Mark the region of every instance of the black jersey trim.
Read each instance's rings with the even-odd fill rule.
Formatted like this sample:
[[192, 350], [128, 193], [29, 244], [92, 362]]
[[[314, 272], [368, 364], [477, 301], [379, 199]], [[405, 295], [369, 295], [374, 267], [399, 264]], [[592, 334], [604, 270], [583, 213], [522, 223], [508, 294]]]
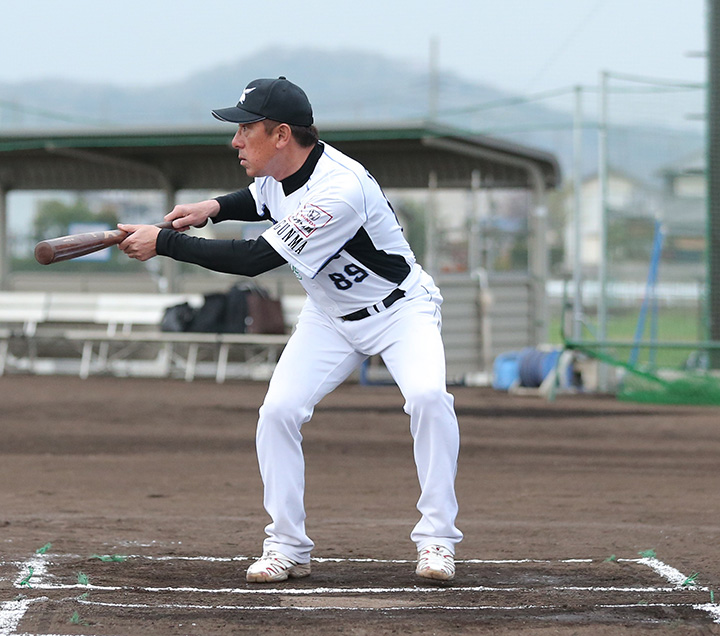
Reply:
[[299, 170], [281, 181], [284, 193], [286, 197], [299, 189], [308, 182], [318, 162], [324, 151], [324, 145], [319, 141], [313, 148], [304, 163]]
[[351, 240], [344, 245], [343, 250], [376, 274], [381, 277], [398, 285], [407, 278], [411, 271], [411, 266], [401, 254], [390, 254], [376, 248], [366, 230], [362, 226]]

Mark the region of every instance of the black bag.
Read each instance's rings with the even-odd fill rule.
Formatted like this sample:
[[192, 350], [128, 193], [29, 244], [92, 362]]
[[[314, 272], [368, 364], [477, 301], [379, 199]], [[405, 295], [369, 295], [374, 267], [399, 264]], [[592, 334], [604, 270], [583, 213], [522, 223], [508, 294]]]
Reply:
[[187, 301], [180, 304], [166, 308], [161, 321], [160, 330], [166, 332], [182, 332], [187, 331], [188, 327], [191, 323], [195, 315], [196, 311]]
[[[225, 293], [218, 292], [204, 295], [204, 304], [198, 309], [193, 309], [186, 303], [187, 307], [192, 313], [189, 317], [181, 321], [177, 316], [172, 316], [177, 323], [186, 325], [184, 329], [162, 329], [169, 331], [173, 330], [194, 332], [219, 333], [285, 334], [284, 317], [280, 300], [272, 299], [265, 290], [257, 286], [235, 285]], [[184, 309], [169, 308], [166, 313], [173, 309], [173, 314], [184, 314]], [[167, 317], [170, 324], [171, 317]]]
[[227, 301], [226, 294], [222, 293], [213, 293], [204, 295], [204, 303], [195, 313], [192, 320], [188, 326], [187, 331], [193, 332], [220, 333], [223, 331]]
[[247, 333], [262, 334], [285, 334], [285, 329], [284, 316], [281, 301], [270, 297], [265, 290], [258, 288], [249, 290], [246, 300], [247, 305], [246, 328]]
[[228, 291], [224, 324], [224, 333], [280, 334], [285, 333], [284, 317], [281, 302], [270, 297], [267, 291], [257, 285], [235, 285]]
[[226, 333], [245, 333], [248, 308], [247, 300], [249, 293], [249, 289], [243, 286], [235, 285], [227, 292], [225, 312], [223, 324], [223, 331]]

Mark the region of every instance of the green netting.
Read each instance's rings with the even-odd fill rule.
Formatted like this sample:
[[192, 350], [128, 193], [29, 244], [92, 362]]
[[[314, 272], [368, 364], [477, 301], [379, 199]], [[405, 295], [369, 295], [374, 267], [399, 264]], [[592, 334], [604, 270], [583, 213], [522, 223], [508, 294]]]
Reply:
[[[619, 400], [659, 404], [706, 405], [720, 405], [720, 375], [717, 371], [701, 368], [662, 368], [649, 366], [643, 363], [633, 364], [623, 361], [609, 352], [621, 348], [637, 347], [638, 345], [627, 343], [608, 343], [576, 342], [566, 341], [565, 347], [619, 369], [617, 386], [614, 392]], [[687, 360], [696, 360], [704, 358], [700, 353], [720, 349], [720, 342], [697, 343], [701, 346], [693, 350]], [[692, 343], [653, 343], [652, 349], [692, 349]]]
[[690, 374], [684, 377], [659, 383], [630, 373], [623, 381], [617, 393], [617, 398], [626, 401], [667, 404], [720, 405], [720, 379], [707, 375]]

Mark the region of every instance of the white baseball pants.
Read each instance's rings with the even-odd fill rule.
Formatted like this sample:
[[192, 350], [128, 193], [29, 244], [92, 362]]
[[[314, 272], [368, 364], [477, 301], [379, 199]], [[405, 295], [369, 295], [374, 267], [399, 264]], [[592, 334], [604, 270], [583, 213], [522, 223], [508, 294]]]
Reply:
[[314, 544], [305, 532], [304, 473], [301, 426], [311, 418], [315, 405], [340, 384], [370, 355], [380, 355], [405, 399], [404, 411], [409, 415], [415, 460], [421, 492], [417, 505], [421, 518], [412, 531], [411, 538], [419, 549], [431, 544], [443, 545], [453, 552], [462, 535], [455, 525], [458, 507], [454, 486], [459, 448], [459, 432], [452, 397], [446, 390], [444, 350], [440, 332], [440, 293], [427, 276], [424, 285], [382, 312], [358, 321], [345, 321], [330, 317], [308, 300], [300, 316], [297, 327], [284, 350], [273, 375], [259, 417], [256, 439], [258, 461], [264, 485], [264, 505], [272, 520], [266, 528], [265, 550], [274, 549], [299, 562], [308, 562]]

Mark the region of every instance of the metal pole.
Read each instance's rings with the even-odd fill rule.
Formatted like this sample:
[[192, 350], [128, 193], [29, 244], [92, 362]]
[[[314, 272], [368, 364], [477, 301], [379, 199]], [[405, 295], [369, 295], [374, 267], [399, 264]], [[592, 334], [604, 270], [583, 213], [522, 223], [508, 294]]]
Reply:
[[[707, 168], [706, 172], [707, 202], [706, 263], [707, 267], [706, 280], [706, 310], [709, 340], [720, 341], [720, 111], [720, 45], [720, 0], [708, 0], [707, 6], [708, 12], [708, 62], [707, 115], [708, 119], [707, 142]], [[712, 368], [720, 368], [720, 351], [714, 350], [710, 354]]]
[[7, 190], [4, 186], [0, 184], [0, 289], [5, 290], [9, 289], [10, 260], [10, 243], [8, 233], [7, 204]]
[[[608, 184], [608, 159], [607, 142], [608, 110], [607, 95], [608, 73], [604, 71], [600, 73], [599, 111], [598, 166], [600, 216], [600, 224], [598, 276], [599, 280], [598, 313], [598, 340], [604, 343], [607, 339], [607, 237], [608, 213], [607, 206]], [[606, 365], [600, 363], [598, 370], [598, 390], [607, 392], [608, 386], [608, 377]]]
[[469, 227], [468, 248], [468, 271], [472, 273], [478, 270], [481, 266], [480, 249], [481, 251], [480, 234], [480, 226], [478, 204], [478, 194], [480, 189], [481, 177], [479, 170], [473, 170], [471, 174], [471, 181], [469, 213], [470, 217]]
[[535, 197], [532, 214], [533, 229], [529, 247], [530, 251], [530, 261], [533, 284], [535, 313], [534, 318], [534, 344], [542, 344], [547, 342], [548, 334], [549, 314], [547, 296], [548, 264], [547, 236], [548, 218], [548, 210], [543, 192], [543, 197]]
[[575, 91], [575, 105], [573, 125], [573, 203], [574, 235], [573, 264], [573, 286], [574, 290], [573, 303], [573, 318], [572, 335], [574, 340], [579, 340], [582, 335], [583, 304], [582, 299], [582, 191], [582, 137], [583, 133], [582, 86], [576, 86]]
[[432, 169], [429, 174], [428, 185], [428, 203], [426, 208], [425, 229], [425, 259], [424, 268], [432, 275], [437, 275], [437, 251], [436, 247], [438, 239], [435, 229], [435, 222], [437, 206], [437, 194], [438, 182], [437, 173]]

